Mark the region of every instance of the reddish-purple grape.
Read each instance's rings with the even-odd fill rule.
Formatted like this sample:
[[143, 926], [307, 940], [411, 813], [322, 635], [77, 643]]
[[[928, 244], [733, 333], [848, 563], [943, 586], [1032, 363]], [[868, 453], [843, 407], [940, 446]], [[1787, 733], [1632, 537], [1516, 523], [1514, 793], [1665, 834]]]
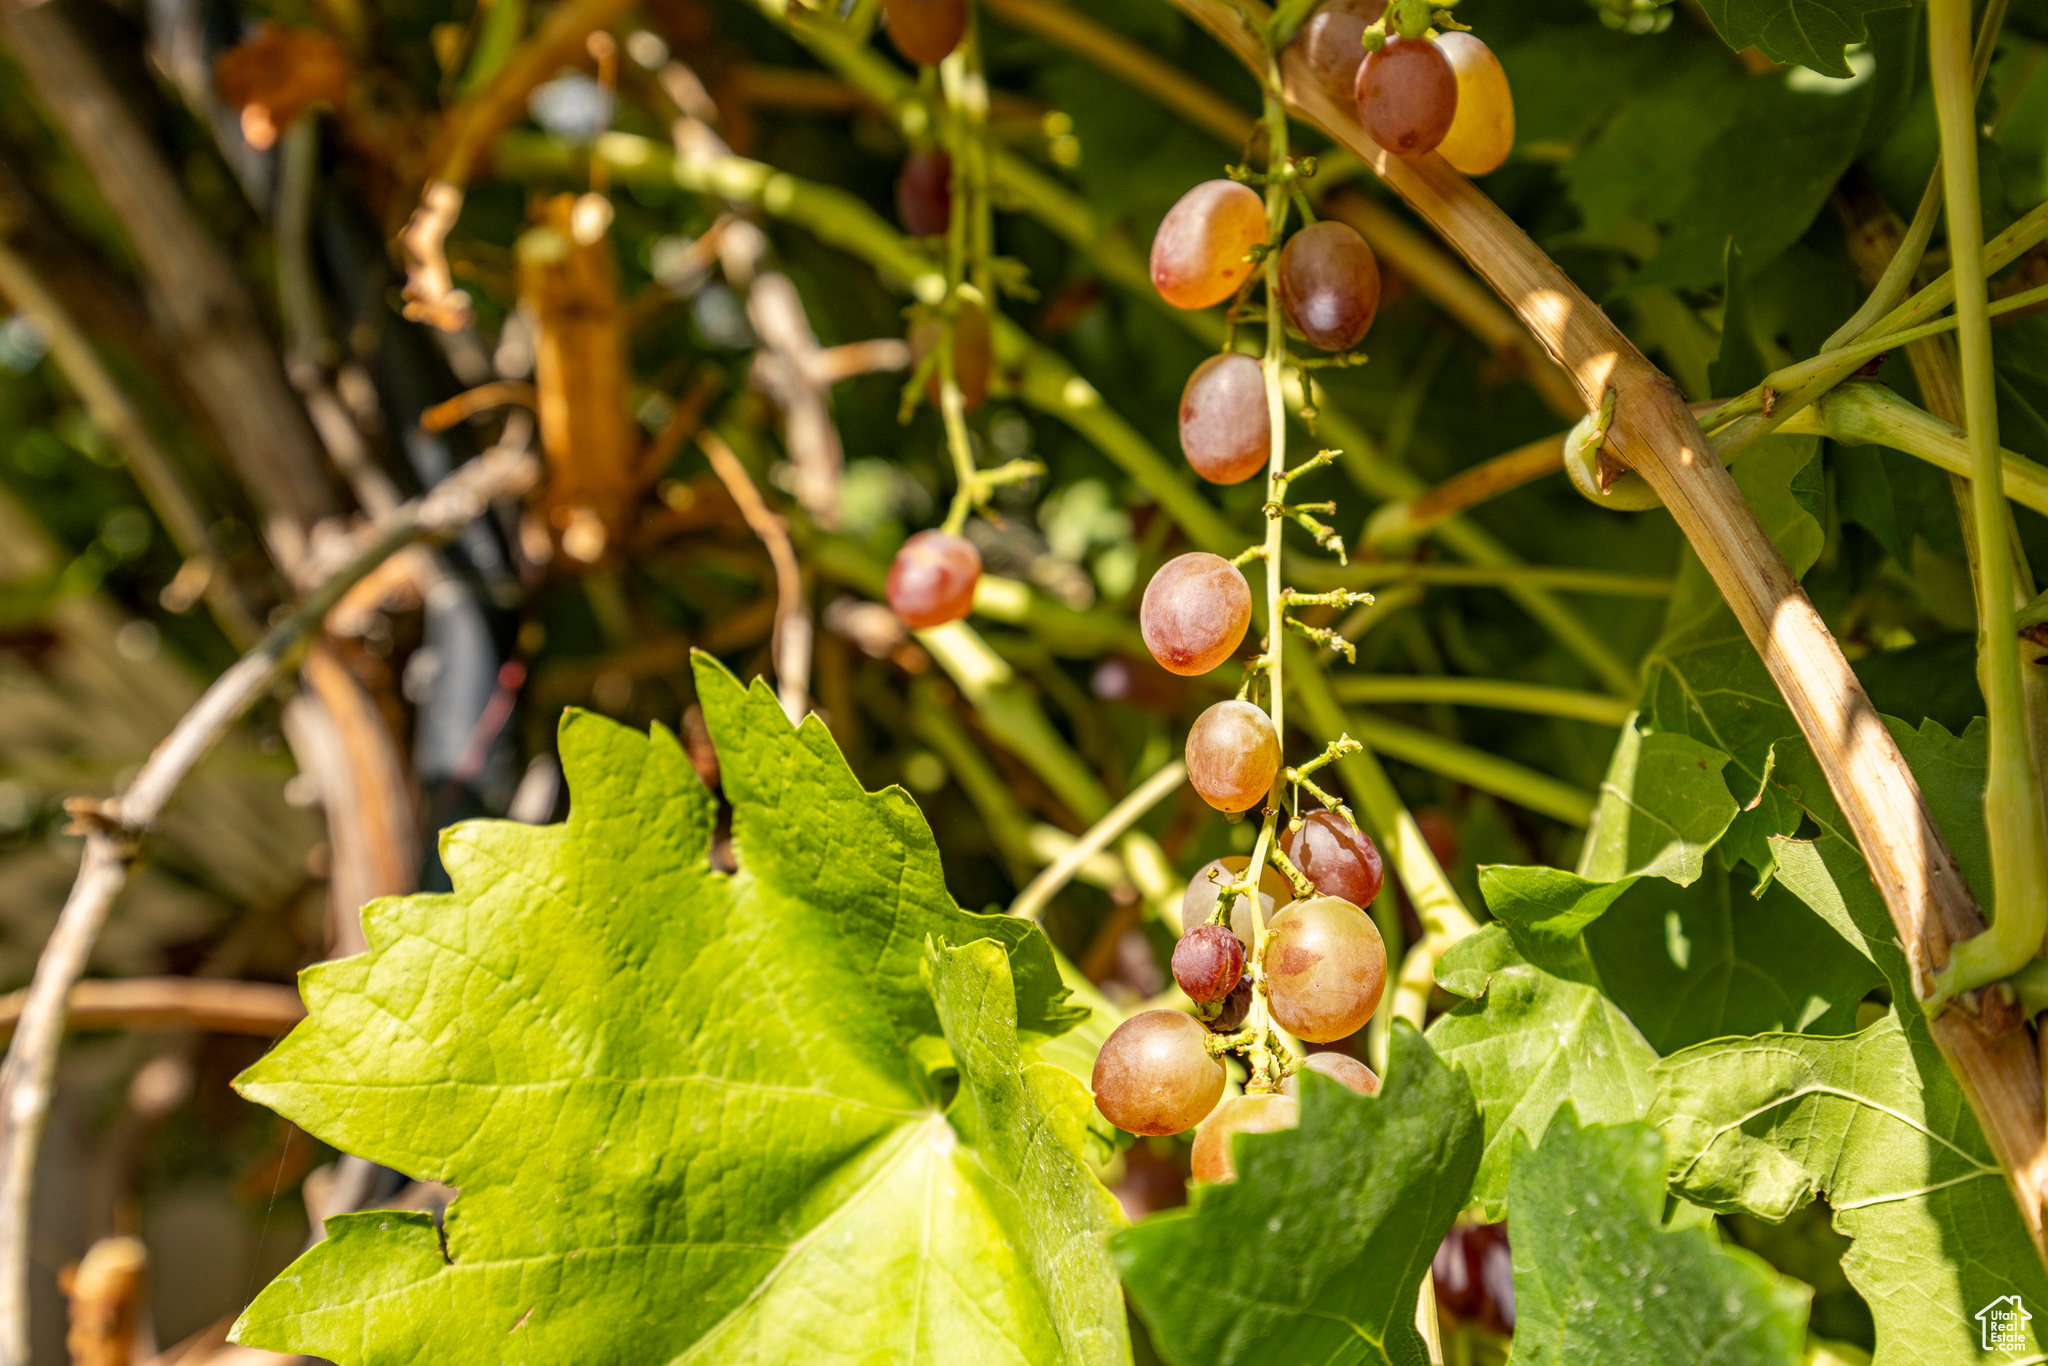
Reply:
[[966, 30], [967, 12], [965, 0], [883, 0], [883, 21], [893, 43], [906, 58], [919, 65], [936, 66], [957, 47]]
[[886, 581], [886, 594], [891, 607], [906, 626], [920, 630], [965, 617], [971, 611], [975, 588], [983, 566], [979, 551], [963, 537], [935, 529], [918, 532], [906, 540], [893, 559]]
[[[961, 391], [964, 409], [971, 412], [985, 400], [993, 367], [993, 344], [987, 312], [972, 299], [962, 301], [955, 314], [953, 358], [955, 379]], [[921, 365], [927, 355], [938, 347], [944, 334], [944, 320], [927, 314], [912, 325], [909, 336], [914, 365]], [[934, 365], [924, 386], [927, 399], [936, 407], [941, 404], [941, 377]]]
[[1299, 1105], [1295, 1099], [1275, 1093], [1249, 1093], [1231, 1098], [1218, 1105], [1197, 1131], [1192, 1156], [1192, 1173], [1195, 1180], [1210, 1183], [1235, 1182], [1237, 1176], [1231, 1139], [1239, 1133], [1268, 1133], [1296, 1127], [1299, 1122]]
[[1350, 109], [1354, 94], [1356, 72], [1365, 54], [1361, 40], [1365, 29], [1380, 19], [1385, 7], [1385, 0], [1333, 0], [1321, 6], [1299, 29], [1291, 45], [1301, 56], [1311, 81], [1341, 109]]
[[1228, 814], [1248, 810], [1266, 800], [1282, 760], [1280, 739], [1269, 714], [1250, 702], [1234, 699], [1216, 703], [1202, 713], [1189, 732], [1185, 753], [1190, 783], [1209, 805]]
[[1390, 36], [1383, 48], [1368, 54], [1359, 67], [1355, 87], [1355, 102], [1361, 125], [1377, 144], [1398, 156], [1419, 156], [1434, 150], [1446, 135], [1454, 119], [1458, 98], [1458, 81], [1446, 55], [1428, 40]]
[[943, 237], [951, 224], [951, 160], [945, 151], [934, 148], [915, 151], [905, 160], [896, 185], [896, 203], [900, 221], [909, 235], [916, 237]]
[[1207, 673], [1229, 658], [1242, 642], [1250, 619], [1251, 595], [1242, 573], [1225, 558], [1206, 552], [1188, 552], [1164, 564], [1149, 581], [1140, 606], [1140, 632], [1153, 658], [1170, 673], [1191, 677]]
[[1188, 190], [1166, 215], [1156, 232], [1150, 255], [1151, 280], [1164, 301], [1182, 310], [1204, 308], [1229, 298], [1252, 275], [1251, 249], [1266, 240], [1266, 207], [1258, 194], [1240, 182], [1213, 179]]
[[[1303, 1064], [1304, 1069], [1317, 1072], [1359, 1094], [1370, 1096], [1379, 1093], [1379, 1079], [1369, 1066], [1347, 1054], [1334, 1051], [1323, 1051], [1309, 1054]], [[1300, 1072], [1287, 1077], [1281, 1088], [1282, 1094], [1298, 1098]]]
[[1369, 916], [1350, 903], [1336, 897], [1322, 896], [1292, 905], [1275, 917], [1270, 928], [1264, 958], [1266, 994], [1274, 1021], [1297, 1038], [1324, 1044], [1350, 1035], [1363, 1027], [1376, 1009], [1385, 981], [1385, 948], [1377, 928]]
[[1321, 895], [1338, 897], [1360, 908], [1369, 906], [1380, 892], [1383, 879], [1383, 860], [1372, 839], [1336, 812], [1320, 809], [1303, 818], [1299, 829], [1287, 828], [1281, 835], [1281, 849]]
[[1277, 263], [1280, 295], [1288, 319], [1311, 345], [1330, 351], [1348, 351], [1364, 338], [1374, 319], [1381, 295], [1381, 277], [1373, 251], [1358, 232], [1347, 224], [1325, 219], [1300, 230], [1284, 245]]
[[1158, 1009], [1140, 1013], [1117, 1027], [1100, 1049], [1091, 1078], [1099, 1111], [1122, 1130], [1141, 1135], [1170, 1135], [1193, 1128], [1215, 1108], [1227, 1081], [1222, 1063], [1207, 1052], [1208, 1030], [1191, 1016], [1175, 1010]]
[[1453, 68], [1458, 90], [1455, 117], [1437, 149], [1447, 162], [1467, 175], [1484, 175], [1501, 166], [1511, 150], [1516, 136], [1512, 94], [1501, 62], [1481, 40], [1467, 32], [1447, 31], [1434, 40]]
[[1208, 1028], [1214, 1033], [1227, 1034], [1241, 1027], [1249, 1014], [1257, 984], [1251, 974], [1245, 973], [1217, 1008], [1217, 1013], [1206, 1021]]
[[[1197, 925], [1207, 921], [1213, 914], [1221, 887], [1242, 880], [1250, 859], [1244, 856], [1227, 856], [1204, 865], [1188, 882], [1182, 902], [1182, 925]], [[1279, 870], [1269, 864], [1261, 870], [1258, 884], [1260, 925], [1270, 918], [1276, 909], [1292, 901], [1292, 888]], [[1250, 899], [1241, 893], [1232, 902], [1229, 919], [1230, 929], [1249, 951], [1258, 927], [1253, 922], [1253, 912]]]
[[1188, 929], [1176, 944], [1171, 961], [1174, 978], [1189, 998], [1199, 1003], [1213, 1003], [1227, 997], [1243, 975], [1246, 954], [1244, 945], [1228, 926], [1204, 923]]
[[1184, 387], [1179, 409], [1179, 429], [1183, 451], [1191, 467], [1205, 480], [1224, 485], [1239, 483], [1266, 468], [1270, 453], [1271, 425], [1263, 372], [1260, 362], [1242, 353], [1228, 352], [1205, 359], [1191, 374]]

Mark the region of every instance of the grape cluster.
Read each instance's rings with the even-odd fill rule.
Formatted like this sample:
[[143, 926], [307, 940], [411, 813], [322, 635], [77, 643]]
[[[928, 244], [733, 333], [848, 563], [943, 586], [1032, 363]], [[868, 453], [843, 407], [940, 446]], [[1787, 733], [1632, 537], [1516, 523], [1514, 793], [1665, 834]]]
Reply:
[[[1187, 885], [1171, 971], [1194, 1010], [1147, 1010], [1121, 1025], [1103, 1044], [1092, 1079], [1099, 1109], [1120, 1128], [1156, 1136], [1197, 1129], [1192, 1167], [1198, 1181], [1233, 1181], [1232, 1135], [1291, 1127], [1299, 1117], [1296, 1075], [1306, 1066], [1364, 1094], [1377, 1092], [1377, 1080], [1365, 1065], [1337, 1052], [1297, 1059], [1274, 1031], [1316, 1044], [1354, 1035], [1372, 1016], [1383, 993], [1387, 957], [1376, 925], [1363, 910], [1379, 893], [1383, 866], [1374, 844], [1307, 775], [1353, 744], [1347, 738], [1301, 769], [1286, 768], [1281, 730], [1256, 697], [1277, 692], [1278, 654], [1269, 649], [1249, 665], [1237, 696], [1208, 707], [1189, 730], [1184, 751], [1190, 784], [1209, 805], [1234, 819], [1262, 808], [1265, 822], [1251, 858], [1218, 859], [1199, 870]], [[1164, 218], [1152, 243], [1150, 277], [1163, 300], [1186, 310], [1229, 303], [1232, 323], [1260, 281], [1267, 289], [1268, 343], [1265, 361], [1229, 346], [1196, 367], [1184, 386], [1179, 413], [1181, 446], [1191, 468], [1210, 483], [1233, 484], [1268, 473], [1268, 521], [1289, 515], [1341, 554], [1341, 542], [1283, 498], [1290, 480], [1334, 456], [1328, 452], [1294, 470], [1283, 469], [1278, 374], [1310, 365], [1289, 355], [1282, 330], [1342, 360], [1369, 332], [1380, 300], [1380, 274], [1371, 247], [1348, 225], [1323, 220], [1283, 233], [1293, 180], [1309, 168], [1278, 156], [1262, 176], [1239, 170], [1191, 188]], [[1242, 647], [1252, 615], [1252, 591], [1239, 564], [1259, 559], [1268, 577], [1269, 627], [1301, 627], [1283, 609], [1306, 598], [1277, 588], [1278, 531], [1235, 561], [1202, 550], [1181, 554], [1162, 565], [1146, 585], [1139, 611], [1140, 632], [1155, 661], [1172, 674], [1200, 677], [1230, 662]], [[1221, 1056], [1243, 1053], [1251, 1075], [1243, 1094], [1226, 1099]], [[1337, 0], [1303, 30], [1313, 42], [1329, 42], [1334, 21], [1354, 12], [1349, 0]], [[1289, 787], [1318, 799], [1325, 809], [1279, 820]], [[1359, 16], [1348, 32], [1355, 66], [1369, 19]], [[1266, 198], [1248, 187], [1253, 180], [1269, 186]]]
[[1350, 101], [1364, 130], [1383, 148], [1398, 156], [1417, 156], [1434, 151], [1466, 175], [1482, 175], [1497, 169], [1513, 146], [1515, 127], [1512, 93], [1500, 62], [1482, 41], [1462, 29], [1433, 30], [1449, 22], [1446, 7], [1423, 0], [1397, 0], [1390, 14], [1384, 0], [1330, 0], [1301, 27], [1293, 41], [1313, 81], [1340, 105]]

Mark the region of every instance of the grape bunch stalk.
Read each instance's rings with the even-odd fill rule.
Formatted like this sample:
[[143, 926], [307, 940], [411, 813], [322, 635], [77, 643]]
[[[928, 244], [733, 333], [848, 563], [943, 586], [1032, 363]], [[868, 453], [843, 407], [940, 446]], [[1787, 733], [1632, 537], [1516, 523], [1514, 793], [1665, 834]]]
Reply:
[[[1367, 1095], [1379, 1086], [1370, 1069], [1339, 1051], [1297, 1055], [1290, 1040], [1325, 1044], [1352, 1036], [1374, 1016], [1385, 985], [1387, 953], [1367, 911], [1382, 887], [1381, 855], [1345, 805], [1317, 784], [1315, 773], [1359, 745], [1342, 735], [1306, 763], [1290, 766], [1285, 755], [1285, 637], [1291, 632], [1350, 656], [1353, 647], [1336, 632], [1291, 615], [1293, 608], [1365, 605], [1371, 595], [1347, 590], [1305, 594], [1284, 586], [1284, 530], [1291, 521], [1342, 562], [1344, 543], [1324, 521], [1335, 505], [1297, 501], [1292, 486], [1337, 458], [1331, 449], [1287, 465], [1286, 371], [1294, 370], [1312, 435], [1314, 369], [1358, 363], [1380, 299], [1380, 274], [1371, 247], [1347, 224], [1316, 220], [1302, 187], [1316, 163], [1291, 156], [1277, 61], [1268, 45], [1262, 171], [1244, 165], [1189, 190], [1161, 222], [1150, 253], [1151, 280], [1168, 304], [1189, 309], [1228, 305], [1225, 348], [1195, 368], [1184, 389], [1179, 413], [1182, 450], [1197, 475], [1223, 485], [1266, 474], [1265, 537], [1233, 559], [1197, 550], [1168, 561], [1148, 582], [1140, 607], [1140, 631], [1154, 659], [1175, 675], [1204, 675], [1238, 656], [1255, 606], [1243, 568], [1257, 561], [1263, 577], [1263, 639], [1234, 697], [1209, 707], [1190, 728], [1185, 749], [1189, 781], [1204, 800], [1236, 821], [1257, 813], [1260, 825], [1250, 856], [1210, 863], [1189, 882], [1171, 970], [1194, 1010], [1148, 1010], [1123, 1023], [1102, 1046], [1092, 1079], [1098, 1107], [1110, 1121], [1135, 1134], [1166, 1135], [1197, 1127], [1192, 1170], [1199, 1181], [1235, 1180], [1231, 1135], [1290, 1127], [1298, 1121], [1298, 1074], [1306, 1067]], [[1397, 50], [1385, 36], [1379, 6], [1335, 0], [1296, 33], [1321, 80], [1332, 43], [1348, 41], [1361, 90], [1366, 67]], [[1235, 346], [1239, 320], [1256, 314], [1255, 290], [1263, 304], [1264, 345], [1257, 356]], [[1243, 1059], [1244, 1093], [1226, 1099], [1225, 1054]], [[1446, 15], [1425, 5], [1415, 41]], [[1296, 354], [1290, 336], [1326, 354]], [[1434, 45], [1427, 60], [1449, 61]]]
[[926, 630], [969, 615], [983, 566], [979, 549], [963, 534], [969, 517], [997, 488], [1033, 479], [1045, 470], [1037, 460], [1014, 460], [990, 470], [978, 469], [965, 417], [984, 401], [995, 375], [992, 317], [1000, 265], [994, 253], [985, 135], [988, 96], [974, 16], [964, 0], [885, 0], [883, 25], [898, 50], [938, 79], [924, 83], [940, 96], [931, 122], [946, 145], [919, 147], [905, 160], [896, 187], [897, 212], [908, 234], [945, 253], [945, 292], [912, 308], [908, 335], [914, 371], [903, 391], [902, 420], [908, 421], [922, 400], [939, 410], [958, 484], [943, 526], [909, 536], [892, 561], [885, 585], [888, 604], [907, 627]]

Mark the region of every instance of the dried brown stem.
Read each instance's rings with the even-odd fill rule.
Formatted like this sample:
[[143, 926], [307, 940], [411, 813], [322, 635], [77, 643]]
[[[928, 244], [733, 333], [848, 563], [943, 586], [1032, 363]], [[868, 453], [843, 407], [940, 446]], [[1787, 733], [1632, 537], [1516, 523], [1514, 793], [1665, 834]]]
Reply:
[[1441, 523], [1485, 501], [1562, 469], [1564, 433], [1538, 440], [1475, 465], [1411, 500], [1383, 505], [1368, 523], [1365, 539], [1367, 549], [1392, 550], [1421, 537]]
[[[1928, 970], [1946, 964], [1951, 943], [1982, 931], [1984, 921], [1920, 798], [1918, 785], [1829, 632], [1706, 440], [1677, 390], [1510, 218], [1437, 156], [1397, 159], [1370, 142], [1351, 116], [1303, 74], [1291, 54], [1281, 63], [1291, 112], [1316, 124], [1365, 162], [1478, 271], [1570, 375], [1590, 412], [1610, 387], [1618, 396], [1608, 444], [1655, 489], [1712, 576], [1777, 685], [1829, 782], [1925, 991]], [[2002, 1164], [2037, 1249], [2048, 1257], [2043, 1231], [2044, 1151], [2041, 1071], [2030, 1036], [1964, 1009], [1949, 1009], [1932, 1026]], [[1173, 0], [1256, 71], [1265, 60], [1255, 25], [1267, 14], [1255, 0]]]
[[444, 431], [478, 414], [494, 408], [515, 405], [533, 409], [538, 402], [534, 384], [517, 380], [499, 380], [480, 385], [425, 409], [418, 420], [420, 428], [429, 432]]
[[65, 1342], [73, 1366], [128, 1366], [132, 1359], [149, 1258], [143, 1243], [131, 1236], [104, 1238], [93, 1244], [79, 1264], [61, 1280], [69, 1302], [70, 1327]]
[[741, 460], [716, 432], [704, 431], [697, 441], [750, 527], [769, 551], [777, 579], [777, 599], [772, 654], [777, 676], [779, 701], [792, 722], [799, 722], [809, 710], [808, 690], [813, 628], [803, 600], [801, 569], [784, 521], [767, 507]]
[[[149, 1031], [190, 1030], [278, 1038], [304, 1017], [305, 1008], [295, 988], [281, 984], [178, 977], [80, 981], [68, 994], [68, 1028]], [[21, 1017], [30, 993], [23, 989], [0, 997], [0, 1031], [12, 1033]]]
[[458, 532], [495, 500], [525, 492], [538, 479], [538, 463], [526, 455], [499, 451], [480, 456], [425, 495], [323, 552], [317, 586], [243, 658], [218, 678], [161, 742], [126, 789], [109, 801], [73, 803], [72, 811], [87, 838], [78, 878], [40, 957], [0, 1073], [0, 1366], [27, 1366], [29, 1352], [27, 1296], [28, 1222], [36, 1155], [48, 1112], [56, 1060], [67, 1017], [67, 1003], [138, 851], [139, 840], [155, 823], [178, 788], [242, 715], [267, 693], [290, 659], [349, 587], [407, 544]]

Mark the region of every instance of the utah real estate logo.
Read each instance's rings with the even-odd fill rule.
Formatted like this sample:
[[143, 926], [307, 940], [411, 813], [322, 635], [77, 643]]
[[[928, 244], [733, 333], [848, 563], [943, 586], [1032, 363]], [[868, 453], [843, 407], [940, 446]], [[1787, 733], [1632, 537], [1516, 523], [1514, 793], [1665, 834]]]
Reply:
[[2026, 1345], [2025, 1325], [2033, 1316], [2023, 1307], [2020, 1295], [2014, 1294], [1997, 1298], [1974, 1315], [1982, 1327], [1982, 1347], [1985, 1352], [1995, 1351], [2016, 1352], [2024, 1350]]

